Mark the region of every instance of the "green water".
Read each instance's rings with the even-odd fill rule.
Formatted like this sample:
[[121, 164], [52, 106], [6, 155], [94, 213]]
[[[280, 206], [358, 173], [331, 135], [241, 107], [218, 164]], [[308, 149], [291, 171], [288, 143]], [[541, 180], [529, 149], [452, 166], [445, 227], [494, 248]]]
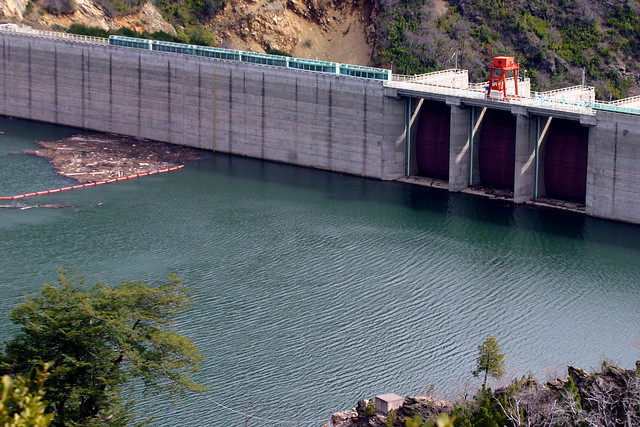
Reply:
[[[90, 282], [127, 280], [160, 281], [173, 271], [185, 279], [200, 304], [180, 318], [179, 330], [193, 338], [206, 358], [198, 380], [210, 386], [212, 391], [183, 399], [179, 406], [170, 405], [168, 396], [145, 396], [140, 404], [153, 404], [154, 425], [245, 426], [244, 411], [255, 416], [248, 425], [311, 426], [327, 423], [332, 412], [351, 408], [358, 399], [389, 392], [415, 396], [432, 384], [441, 397], [455, 397], [470, 380], [478, 344], [490, 333], [499, 338], [510, 374], [533, 373], [541, 379], [565, 374], [567, 363], [588, 369], [597, 366], [604, 357], [630, 368], [640, 356], [640, 227], [561, 212], [529, 209], [459, 194], [217, 154], [177, 171], [118, 183], [21, 200], [18, 204], [69, 203], [75, 207], [60, 209], [0, 209], [0, 338], [7, 338], [13, 330], [6, 314], [28, 292], [37, 291], [44, 281], [54, 281], [57, 266], [73, 267]], [[75, 130], [0, 117], [0, 196], [63, 187], [72, 182], [55, 174], [44, 159], [10, 153], [35, 147], [35, 140], [59, 138]]]

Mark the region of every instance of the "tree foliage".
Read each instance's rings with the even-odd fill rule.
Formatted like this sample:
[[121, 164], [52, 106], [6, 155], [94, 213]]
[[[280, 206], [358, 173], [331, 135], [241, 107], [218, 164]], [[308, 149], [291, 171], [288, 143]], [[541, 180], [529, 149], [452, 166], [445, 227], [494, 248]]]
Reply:
[[445, 413], [440, 413], [435, 421], [433, 420], [424, 421], [420, 415], [416, 415], [412, 418], [405, 421], [405, 427], [454, 427], [455, 416], [451, 417]]
[[44, 284], [40, 296], [29, 296], [11, 312], [11, 320], [22, 328], [5, 346], [0, 365], [0, 372], [26, 372], [40, 360], [54, 362], [46, 384], [47, 396], [55, 416], [54, 425], [67, 425], [71, 424], [92, 425], [108, 419], [110, 425], [125, 424], [130, 415], [124, 406], [120, 393], [125, 385], [129, 385], [136, 379], [152, 389], [179, 393], [187, 390], [198, 391], [204, 389], [189, 377], [189, 373], [198, 371], [201, 355], [192, 340], [175, 332], [172, 328], [176, 315], [193, 304], [189, 292], [177, 277], [169, 275], [168, 282], [157, 287], [151, 287], [144, 283], [125, 281], [115, 286], [99, 284], [85, 290], [82, 278], [60, 269], [57, 286]]
[[45, 393], [43, 389], [43, 385], [47, 375], [47, 369], [51, 364], [43, 364], [43, 369], [33, 368], [26, 377], [22, 375], [18, 375], [14, 378], [7, 374], [3, 375], [0, 379], [0, 426], [25, 427], [45, 427], [50, 425], [53, 418], [53, 414], [44, 414], [48, 404], [43, 400]]
[[504, 354], [501, 353], [496, 338], [490, 335], [478, 348], [477, 367], [472, 373], [475, 377], [484, 372], [483, 387], [486, 386], [488, 375], [498, 379], [505, 373], [504, 368]]

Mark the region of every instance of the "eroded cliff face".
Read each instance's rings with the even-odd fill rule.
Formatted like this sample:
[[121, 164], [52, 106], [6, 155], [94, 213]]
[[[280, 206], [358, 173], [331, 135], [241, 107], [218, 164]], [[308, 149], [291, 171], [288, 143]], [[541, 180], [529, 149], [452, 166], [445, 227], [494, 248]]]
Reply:
[[0, 12], [3, 16], [8, 17], [15, 17], [20, 20], [24, 19], [23, 18], [23, 12], [26, 10], [27, 0], [0, 0]]
[[177, 33], [171, 24], [164, 20], [158, 10], [149, 2], [145, 3], [137, 13], [110, 18], [100, 5], [92, 0], [75, 0], [75, 11], [70, 14], [49, 14], [36, 3], [31, 3], [28, 8], [28, 0], [0, 0], [0, 9], [5, 19], [17, 23], [26, 24], [38, 29], [51, 30], [57, 30], [67, 28], [72, 24], [81, 24], [106, 30], [116, 30], [121, 27], [126, 27], [139, 32], [145, 31], [150, 32], [162, 31], [172, 34]]
[[211, 25], [223, 47], [228, 47], [261, 52], [276, 49], [288, 52], [297, 57], [317, 59], [364, 65], [368, 66], [375, 41], [375, 24], [378, 12], [374, 2], [370, 0], [231, 0], [219, 14], [212, 20]]
[[[205, 24], [216, 36], [220, 47], [261, 52], [279, 50], [290, 53], [296, 57], [316, 59], [363, 65], [369, 65], [376, 34], [375, 25], [378, 12], [375, 0], [230, 0], [220, 12]], [[0, 0], [0, 9], [6, 18], [18, 23], [25, 23], [40, 29], [55, 29], [66, 28], [75, 23], [105, 29], [129, 28], [139, 32], [163, 31], [172, 34], [176, 33], [172, 25], [163, 19], [151, 2], [146, 3], [138, 13], [111, 18], [94, 0], [75, 0], [75, 11], [71, 14], [51, 15], [39, 7], [37, 2], [31, 3], [27, 12], [27, 0]]]

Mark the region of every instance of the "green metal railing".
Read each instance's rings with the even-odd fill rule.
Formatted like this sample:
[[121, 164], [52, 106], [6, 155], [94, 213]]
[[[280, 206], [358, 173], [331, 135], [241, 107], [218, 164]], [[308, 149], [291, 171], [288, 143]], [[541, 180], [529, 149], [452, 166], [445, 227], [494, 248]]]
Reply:
[[598, 110], [619, 113], [634, 115], [640, 115], [640, 109], [638, 108], [626, 107], [622, 105], [618, 105], [610, 104], [599, 102], [595, 102], [593, 107]]
[[391, 81], [392, 76], [390, 70], [324, 61], [289, 57], [285, 56], [234, 50], [186, 44], [111, 35], [108, 40], [110, 45], [156, 51], [169, 52], [197, 56], [208, 57], [226, 60], [303, 70], [369, 79], [387, 81]]

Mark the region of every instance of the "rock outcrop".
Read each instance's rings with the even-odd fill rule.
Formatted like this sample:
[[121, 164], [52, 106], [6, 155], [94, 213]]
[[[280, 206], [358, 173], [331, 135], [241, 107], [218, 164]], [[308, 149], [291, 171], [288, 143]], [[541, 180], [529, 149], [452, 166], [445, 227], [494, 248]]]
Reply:
[[23, 13], [25, 12], [28, 0], [4, 0], [0, 2], [0, 12], [3, 16], [8, 17], [14, 17], [19, 20], [23, 20]]
[[[339, 427], [386, 427], [387, 416], [378, 412], [371, 416], [371, 410], [366, 410], [371, 401], [367, 400], [360, 400], [355, 408], [346, 411], [333, 414], [331, 420], [334, 426]], [[430, 397], [421, 396], [417, 397], [406, 397], [403, 404], [396, 412], [398, 420], [409, 418], [419, 414], [425, 419], [435, 418], [439, 413], [443, 412], [450, 413], [453, 409], [453, 404], [449, 402], [432, 398]]]
[[157, 8], [150, 2], [145, 3], [138, 12], [132, 14], [112, 17], [96, 2], [92, 0], [74, 0], [74, 12], [70, 14], [49, 14], [36, 3], [30, 3], [26, 0], [0, 0], [0, 10], [5, 17], [17, 22], [24, 23], [39, 29], [49, 30], [63, 28], [67, 28], [72, 24], [80, 24], [90, 27], [95, 27], [105, 30], [115, 30], [124, 27], [140, 32], [146, 31], [150, 33], [161, 31], [171, 34], [176, 34], [174, 27], [163, 18]]
[[[636, 369], [626, 370], [604, 363], [600, 372], [588, 373], [581, 369], [568, 366], [568, 377], [539, 384], [535, 379], [526, 377], [514, 381], [509, 387], [496, 389], [491, 396], [491, 407], [497, 411], [504, 411], [508, 418], [515, 413], [526, 425], [572, 425], [576, 423], [583, 423], [587, 425], [632, 426], [640, 426], [640, 361], [637, 361]], [[454, 403], [423, 397], [407, 397], [395, 413], [393, 422], [384, 414], [373, 411], [373, 407], [368, 400], [360, 400], [356, 407], [344, 412], [333, 414], [331, 421], [335, 427], [385, 427], [391, 425], [395, 427], [405, 426], [404, 420], [420, 415], [424, 420], [433, 419], [440, 413], [452, 414]], [[474, 401], [467, 401], [464, 406], [466, 412], [477, 410]]]

